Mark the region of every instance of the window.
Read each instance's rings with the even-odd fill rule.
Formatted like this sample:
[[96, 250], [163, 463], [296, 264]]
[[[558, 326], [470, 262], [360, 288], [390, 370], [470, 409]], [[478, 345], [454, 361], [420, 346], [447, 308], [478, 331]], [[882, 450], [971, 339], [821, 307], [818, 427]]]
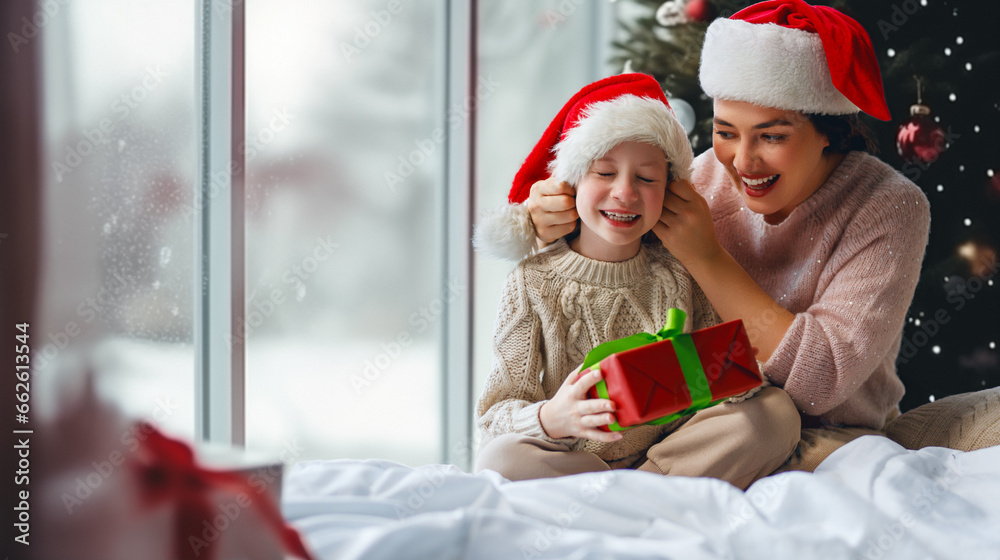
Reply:
[[[80, 357], [94, 369], [98, 389], [132, 416], [150, 418], [173, 433], [195, 439], [199, 389], [212, 409], [233, 406], [195, 384], [195, 364], [224, 337], [246, 343], [245, 434], [250, 447], [296, 446], [297, 458], [380, 457], [415, 464], [444, 460], [446, 316], [459, 313], [468, 294], [468, 264], [449, 257], [448, 232], [447, 156], [449, 80], [466, 79], [448, 74], [447, 3], [403, 3], [382, 7], [363, 2], [210, 3], [199, 6], [103, 0], [66, 6], [46, 23], [44, 62], [46, 173], [44, 212], [46, 217], [42, 329], [50, 343], [36, 350], [38, 371], [77, 370]], [[234, 105], [218, 98], [218, 71], [203, 83], [196, 80], [200, 60], [219, 59], [219, 37], [239, 43], [219, 30], [237, 11], [245, 16], [244, 59], [245, 95], [245, 139], [236, 146], [246, 166], [242, 221], [245, 249], [243, 321], [227, 333], [200, 325], [198, 308], [203, 289], [231, 272], [212, 252], [210, 266], [197, 265], [229, 228], [205, 207], [222, 207], [229, 196], [227, 173], [206, 173], [212, 194], [200, 198], [199, 159], [219, 141], [205, 132]], [[233, 373], [216, 367], [207, 374], [213, 383]], [[201, 27], [210, 17], [215, 28], [211, 45]]]

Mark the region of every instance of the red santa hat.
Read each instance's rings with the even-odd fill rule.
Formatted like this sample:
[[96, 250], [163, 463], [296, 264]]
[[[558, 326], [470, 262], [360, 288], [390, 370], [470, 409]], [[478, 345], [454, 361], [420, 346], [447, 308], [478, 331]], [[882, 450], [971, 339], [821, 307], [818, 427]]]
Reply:
[[599, 80], [583, 88], [570, 99], [549, 125], [516, 174], [508, 199], [509, 203], [502, 208], [484, 213], [480, 218], [473, 241], [478, 250], [499, 258], [518, 260], [531, 252], [535, 245], [535, 232], [526, 207], [521, 204], [527, 199], [533, 184], [550, 176], [576, 186], [589, 170], [591, 163], [621, 143], [631, 141], [647, 143], [659, 147], [667, 159], [672, 177], [689, 179], [693, 154], [684, 129], [672, 111], [658, 82], [647, 74], [627, 73]]
[[849, 114], [861, 111], [881, 120], [890, 120], [876, 57], [869, 36], [858, 22], [836, 10], [825, 6], [813, 6], [801, 0], [768, 0], [745, 8], [728, 19], [717, 19], [708, 27], [703, 47], [700, 74], [701, 88], [712, 98], [749, 102], [757, 105], [817, 114]]

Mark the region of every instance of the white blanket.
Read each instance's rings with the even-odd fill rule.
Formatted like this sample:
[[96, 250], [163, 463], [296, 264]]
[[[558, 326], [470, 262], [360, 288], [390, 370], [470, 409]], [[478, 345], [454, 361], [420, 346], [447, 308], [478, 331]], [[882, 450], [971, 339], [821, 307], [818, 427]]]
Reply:
[[489, 471], [473, 475], [443, 464], [413, 468], [386, 461], [314, 461], [295, 464], [286, 477], [282, 509], [320, 559], [511, 559], [526, 558], [618, 559], [672, 558], [689, 560], [706, 559], [1000, 559], [1000, 446], [967, 453], [941, 448], [908, 451], [884, 437], [866, 436], [844, 446], [822, 463], [815, 473], [788, 472], [760, 480], [745, 492], [714, 479], [668, 477], [627, 470], [512, 483]]

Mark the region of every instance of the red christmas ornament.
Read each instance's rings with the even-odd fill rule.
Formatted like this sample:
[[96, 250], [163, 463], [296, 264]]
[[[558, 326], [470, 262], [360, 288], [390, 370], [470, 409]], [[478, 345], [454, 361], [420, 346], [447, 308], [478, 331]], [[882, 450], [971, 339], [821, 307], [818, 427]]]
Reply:
[[711, 6], [707, 0], [690, 0], [685, 7], [685, 13], [690, 20], [701, 22], [705, 22], [711, 20]]
[[897, 152], [906, 161], [928, 164], [936, 160], [945, 149], [945, 134], [942, 128], [929, 116], [931, 110], [925, 105], [916, 104], [911, 107], [911, 118], [898, 129], [897, 136]]
[[905, 161], [926, 164], [934, 162], [946, 148], [946, 136], [941, 126], [930, 117], [931, 109], [921, 103], [920, 81], [918, 78], [918, 100], [910, 109], [911, 118], [899, 127], [896, 137], [897, 152]]

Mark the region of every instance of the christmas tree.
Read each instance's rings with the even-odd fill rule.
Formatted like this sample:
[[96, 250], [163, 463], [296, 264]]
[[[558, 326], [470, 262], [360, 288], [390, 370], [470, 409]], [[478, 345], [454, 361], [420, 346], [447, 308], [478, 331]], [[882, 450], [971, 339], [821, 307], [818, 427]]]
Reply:
[[[903, 411], [948, 395], [1000, 386], [1000, 278], [997, 274], [1000, 242], [1000, 78], [1000, 3], [946, 0], [899, 0], [895, 2], [872, 2], [868, 0], [811, 1], [833, 7], [858, 20], [869, 33], [880, 64], [891, 120], [885, 123], [861, 114], [879, 144], [877, 156], [918, 185], [931, 201], [931, 231], [920, 280], [907, 320], [896, 368], [908, 391], [902, 403]], [[621, 24], [625, 39], [614, 43], [613, 63], [655, 76], [660, 81], [683, 122], [687, 120], [696, 154], [711, 147], [712, 102], [700, 89], [697, 78], [702, 40], [712, 18], [729, 16], [754, 2], [721, 0], [631, 0], [644, 14]]]

